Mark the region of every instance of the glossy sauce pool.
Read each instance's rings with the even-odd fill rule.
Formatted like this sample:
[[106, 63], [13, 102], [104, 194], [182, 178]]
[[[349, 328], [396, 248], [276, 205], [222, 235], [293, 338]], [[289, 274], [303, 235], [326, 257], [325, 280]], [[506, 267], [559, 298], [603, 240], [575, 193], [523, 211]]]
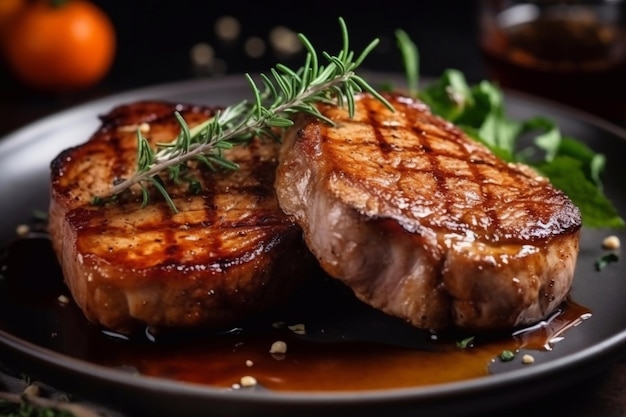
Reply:
[[[234, 329], [226, 329], [219, 333], [203, 331], [152, 334], [148, 332], [130, 337], [110, 333], [87, 322], [70, 297], [46, 235], [15, 240], [0, 254], [0, 328], [16, 336], [53, 350], [91, 362], [140, 374], [207, 385], [225, 389], [240, 388], [244, 377], [253, 377], [259, 388], [280, 391], [321, 391], [364, 390], [423, 386], [490, 376], [494, 367], [521, 366], [523, 354], [549, 352], [554, 344], [567, 338], [567, 330], [591, 315], [589, 310], [569, 300], [544, 322], [533, 327], [500, 334], [469, 334], [455, 333], [436, 335], [406, 326], [362, 304], [334, 280], [323, 277], [295, 297], [293, 304]], [[286, 353], [270, 353], [271, 345], [278, 340], [286, 344]], [[513, 352], [515, 357], [505, 363], [500, 357], [503, 351]], [[373, 340], [361, 340], [363, 328]], [[416, 347], [406, 347], [406, 342], [416, 341]]]

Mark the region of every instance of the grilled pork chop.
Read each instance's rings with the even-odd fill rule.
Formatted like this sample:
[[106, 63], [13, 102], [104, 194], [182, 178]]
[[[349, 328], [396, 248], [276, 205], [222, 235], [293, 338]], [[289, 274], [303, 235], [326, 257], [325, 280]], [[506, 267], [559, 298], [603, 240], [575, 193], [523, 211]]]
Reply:
[[414, 99], [397, 95], [387, 97], [395, 109], [393, 113], [371, 95], [363, 94], [357, 97], [355, 118], [349, 118], [346, 110], [326, 104], [319, 104], [320, 111], [336, 123], [335, 127], [303, 114], [286, 133], [276, 179], [277, 195], [281, 208], [303, 228], [307, 244], [327, 272], [350, 287], [361, 300], [391, 315], [404, 319], [417, 327], [436, 331], [452, 327], [479, 330], [504, 329], [535, 322], [544, 318], [565, 299], [571, 286], [578, 251], [581, 216], [576, 206], [561, 192], [527, 166], [505, 163], [480, 144], [467, 137], [460, 129], [433, 115], [424, 104]]
[[116, 108], [102, 118], [102, 126], [86, 143], [63, 152], [51, 163], [50, 237], [72, 296], [90, 321], [122, 333], [131, 333], [141, 326], [156, 330], [175, 327], [193, 327], [219, 328], [231, 325], [283, 302], [303, 278], [302, 266], [310, 254], [302, 241], [301, 230], [279, 209], [273, 188], [279, 144], [257, 140], [245, 147], [237, 147], [226, 152], [227, 157], [240, 165], [240, 169], [232, 172], [212, 172], [207, 169], [190, 169], [202, 185], [199, 193], [192, 192], [187, 185], [167, 184], [179, 213], [175, 214], [159, 194], [153, 195], [150, 204], [142, 209], [139, 190], [122, 194], [117, 202], [100, 206], [92, 205], [93, 196], [105, 194], [118, 178], [128, 177], [134, 171], [136, 156], [136, 129], [140, 126], [151, 143], [172, 141], [180, 131], [174, 114], [177, 109], [191, 127], [215, 114], [213, 108], [157, 102], [138, 102]]

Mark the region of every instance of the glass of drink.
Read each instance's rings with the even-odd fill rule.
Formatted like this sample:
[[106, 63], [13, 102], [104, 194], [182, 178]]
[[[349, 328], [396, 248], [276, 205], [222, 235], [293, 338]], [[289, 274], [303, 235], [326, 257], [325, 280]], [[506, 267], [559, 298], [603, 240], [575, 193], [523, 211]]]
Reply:
[[479, 40], [489, 77], [501, 86], [538, 95], [574, 106], [621, 124], [626, 124], [626, 0], [565, 1], [549, 0], [522, 1], [510, 0], [480, 0]]

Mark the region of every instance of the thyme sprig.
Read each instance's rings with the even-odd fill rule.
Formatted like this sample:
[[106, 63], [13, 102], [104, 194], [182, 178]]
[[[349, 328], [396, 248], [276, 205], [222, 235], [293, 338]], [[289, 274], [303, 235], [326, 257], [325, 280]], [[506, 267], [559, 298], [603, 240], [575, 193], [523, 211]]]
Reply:
[[133, 175], [115, 184], [104, 198], [118, 195], [137, 183], [141, 187], [144, 207], [149, 201], [148, 185], [152, 184], [163, 196], [176, 213], [175, 205], [168, 193], [164, 182], [159, 174], [167, 170], [171, 180], [180, 181], [185, 164], [192, 160], [197, 160], [213, 170], [218, 168], [237, 169], [237, 165], [225, 158], [222, 151], [247, 142], [256, 136], [265, 136], [280, 140], [275, 130], [285, 128], [294, 124], [290, 117], [296, 113], [305, 113], [333, 125], [332, 121], [320, 113], [315, 104], [320, 102], [337, 104], [348, 109], [351, 118], [355, 113], [355, 94], [366, 90], [392, 110], [391, 104], [362, 78], [354, 72], [380, 41], [375, 38], [357, 57], [349, 48], [349, 38], [345, 20], [339, 18], [343, 43], [342, 49], [335, 57], [323, 51], [322, 56], [329, 62], [326, 66], [320, 65], [318, 53], [304, 34], [297, 35], [307, 51], [304, 66], [295, 71], [281, 64], [270, 70], [270, 75], [260, 74], [262, 90], [250, 74], [244, 74], [253, 92], [254, 101], [245, 100], [217, 112], [214, 117], [191, 129], [180, 114], [175, 113], [181, 128], [178, 136], [173, 142], [157, 144], [155, 150], [138, 128], [137, 133], [137, 168]]

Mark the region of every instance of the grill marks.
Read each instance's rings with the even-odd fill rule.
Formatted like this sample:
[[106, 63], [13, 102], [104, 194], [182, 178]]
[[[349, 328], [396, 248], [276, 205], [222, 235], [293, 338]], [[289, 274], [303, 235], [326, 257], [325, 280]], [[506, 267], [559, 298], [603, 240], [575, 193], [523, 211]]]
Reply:
[[363, 94], [356, 98], [354, 118], [343, 109], [325, 105], [319, 107], [323, 114], [335, 122], [332, 126], [304, 116], [286, 133], [276, 181], [278, 198], [283, 210], [294, 218], [302, 228], [309, 247], [327, 273], [348, 285], [361, 300], [387, 313], [404, 319], [418, 327], [437, 330], [453, 325], [470, 329], [503, 329], [542, 319], [564, 299], [571, 283], [578, 249], [580, 213], [566, 196], [527, 168], [501, 161], [485, 147], [466, 136], [460, 129], [433, 115], [425, 105], [411, 98], [390, 94], [386, 96], [397, 111], [391, 112], [371, 95]]
[[[399, 157], [405, 162], [419, 160], [415, 167], [411, 162], [402, 174], [414, 175], [419, 174], [432, 178], [435, 185], [434, 189], [429, 197], [434, 198], [442, 205], [442, 210], [446, 212], [453, 212], [454, 199], [452, 195], [455, 184], [450, 185], [450, 178], [454, 176], [458, 179], [463, 179], [478, 185], [478, 190], [475, 194], [483, 205], [492, 199], [482, 185], [486, 176], [471, 162], [471, 154], [467, 148], [456, 142], [450, 140], [450, 133], [455, 134], [443, 123], [439, 123], [434, 126], [426, 126], [428, 130], [424, 130], [425, 124], [433, 121], [425, 121], [422, 114], [417, 112], [403, 112], [394, 123], [388, 123], [389, 115], [381, 111], [379, 103], [369, 100], [364, 100], [361, 104], [367, 117], [365, 124], [369, 127], [376, 142], [381, 159], [385, 160], [384, 164], [393, 164], [393, 157]], [[490, 224], [497, 228], [497, 217], [492, 211]], [[453, 164], [460, 165], [465, 173], [456, 171], [449, 166]], [[445, 142], [446, 148], [432, 146], [434, 141]], [[350, 123], [350, 119], [341, 119], [339, 123]]]
[[213, 114], [214, 109], [161, 102], [139, 102], [120, 106], [102, 117], [103, 125], [86, 143], [63, 153], [52, 163], [50, 221], [51, 238], [72, 294], [89, 319], [111, 329], [126, 333], [143, 324], [156, 328], [199, 326], [217, 328], [234, 324], [250, 315], [282, 303], [306, 275], [302, 270], [310, 262], [309, 253], [301, 241], [301, 231], [278, 207], [273, 186], [279, 144], [255, 140], [248, 146], [225, 150], [225, 156], [240, 165], [240, 170], [211, 172], [199, 162], [190, 163], [189, 175], [200, 182], [199, 193], [191, 192], [188, 182], [174, 183], [164, 172], [162, 178], [179, 212], [175, 214], [161, 195], [151, 186], [151, 202], [144, 208], [139, 186], [134, 186], [119, 196], [116, 202], [99, 207], [90, 204], [94, 195], [104, 194], [117, 179], [127, 177], [134, 171], [136, 154], [136, 131], [139, 127], [151, 144], [172, 142], [181, 129], [173, 111], [179, 111], [191, 128]]
[[[143, 218], [139, 217], [132, 227], [140, 233], [157, 233], [154, 243], [162, 246], [162, 265], [178, 262], [190, 249], [179, 243], [187, 230], [189, 237], [205, 226], [223, 229], [247, 228], [263, 226], [272, 227], [285, 223], [284, 216], [263, 212], [263, 209], [247, 213], [242, 216], [228, 217], [223, 214], [229, 210], [240, 211], [270, 205], [269, 211], [275, 210], [272, 184], [276, 164], [275, 160], [263, 161], [258, 154], [264, 152], [259, 143], [252, 143], [248, 152], [234, 152], [233, 159], [242, 166], [238, 172], [214, 172], [197, 162], [192, 164], [190, 175], [198, 176], [201, 183], [200, 191], [197, 195], [190, 192], [186, 183], [177, 185], [163, 177], [176, 205], [183, 208], [181, 215], [172, 217], [171, 208], [162, 200], [162, 196], [155, 190], [151, 189], [151, 214]], [[108, 151], [115, 162], [113, 170], [112, 181], [129, 175], [129, 159], [134, 158], [136, 150], [128, 136], [143, 123], [150, 123], [151, 129], [142, 133], [153, 145], [163, 140], [164, 134], [168, 134], [168, 140], [173, 139], [172, 132], [177, 132], [179, 127], [171, 112], [166, 112], [158, 103], [148, 102], [134, 105], [128, 115], [119, 108], [112, 112], [114, 118], [105, 117]], [[209, 110], [191, 106], [177, 105], [176, 108], [190, 125], [202, 122], [207, 116]], [[197, 243], [206, 246], [206, 253], [222, 254], [226, 252], [223, 241], [218, 234]], [[125, 196], [126, 204], [135, 208], [123, 208], [132, 211], [137, 210], [137, 197]], [[115, 228], [107, 230], [110, 225], [106, 224], [93, 233], [113, 232]], [[118, 229], [120, 236], [129, 232], [124, 229]], [[121, 120], [132, 125], [120, 125]], [[243, 202], [240, 208], [235, 207]]]
[[[450, 187], [451, 179], [464, 180], [477, 188], [473, 193], [478, 203], [482, 205], [488, 218], [489, 227], [497, 228], [499, 224], [497, 213], [492, 209], [494, 201], [498, 197], [483, 186], [488, 180], [478, 165], [487, 163], [482, 159], [477, 161], [468, 147], [459, 142], [460, 138], [458, 134], [443, 122], [436, 121], [432, 128], [433, 120], [424, 120], [423, 114], [416, 112], [403, 112], [405, 122], [391, 129], [405, 130], [401, 135], [414, 136], [415, 143], [403, 149], [409, 153], [427, 161], [417, 170], [424, 174], [430, 174], [434, 179], [436, 186], [436, 190], [433, 194], [442, 199], [443, 209], [447, 212], [453, 212], [457, 211], [453, 206], [455, 202], [453, 195], [455, 191], [463, 193], [469, 190], [454, 190], [459, 186], [458, 181]], [[370, 122], [380, 143], [385, 145], [381, 146], [382, 154], [388, 154], [394, 147], [385, 141], [385, 135], [381, 130], [382, 123], [374, 117], [370, 117]], [[432, 141], [445, 142], [449, 149], [439, 147], [435, 152]], [[367, 112], [372, 116], [385, 117], [383, 113], [371, 109]], [[455, 164], [461, 168], [460, 173], [450, 166]], [[372, 102], [367, 100], [364, 105], [371, 108]], [[424, 130], [425, 123], [429, 123], [428, 130]], [[390, 137], [399, 136], [391, 133]]]
[[341, 175], [398, 209], [397, 219], [409, 227], [427, 226], [437, 229], [471, 233], [486, 241], [521, 240], [530, 237], [542, 238], [552, 233], [571, 226], [557, 220], [559, 212], [566, 211], [570, 215], [576, 215], [577, 210], [564, 194], [554, 189], [528, 167], [507, 163], [497, 158], [483, 146], [470, 139], [459, 130], [444, 120], [432, 117], [421, 103], [398, 99], [401, 110], [391, 115], [378, 101], [369, 98], [356, 101], [360, 112], [351, 120], [346, 112], [328, 107], [322, 107], [337, 123], [336, 127], [323, 127], [322, 136], [326, 137], [322, 143], [337, 166], [341, 168]]
[[[86, 144], [65, 152], [53, 162], [50, 226], [52, 240], [74, 298], [90, 320], [121, 332], [130, 332], [138, 323], [154, 327], [226, 327], [286, 299], [306, 276], [312, 250], [324, 270], [348, 284], [360, 299], [389, 314], [400, 317], [419, 327], [437, 330], [450, 325], [481, 329], [508, 327], [541, 319], [563, 300], [570, 286], [578, 248], [580, 213], [566, 197], [528, 169], [504, 163], [447, 122], [432, 116], [421, 102], [395, 95], [387, 96], [398, 110], [393, 114], [371, 96], [359, 95], [354, 119], [343, 109], [320, 104], [321, 111], [337, 123], [334, 127], [302, 114], [285, 136], [278, 166], [279, 145], [258, 141], [228, 151], [227, 157], [240, 165], [239, 171], [213, 173], [191, 166], [202, 185], [200, 194], [192, 194], [185, 184], [167, 186], [180, 212], [176, 215], [156, 192], [150, 205], [141, 209], [139, 192], [125, 194], [118, 203], [100, 208], [89, 205], [93, 195], [105, 192], [117, 178], [127, 176], [134, 166], [136, 134], [132, 129], [149, 120], [150, 130], [145, 134], [152, 143], [171, 141], [179, 131], [170, 104], [149, 102], [124, 106], [103, 117], [103, 128]], [[210, 109], [176, 106], [191, 126], [211, 116]], [[309, 248], [302, 245], [302, 229]]]

